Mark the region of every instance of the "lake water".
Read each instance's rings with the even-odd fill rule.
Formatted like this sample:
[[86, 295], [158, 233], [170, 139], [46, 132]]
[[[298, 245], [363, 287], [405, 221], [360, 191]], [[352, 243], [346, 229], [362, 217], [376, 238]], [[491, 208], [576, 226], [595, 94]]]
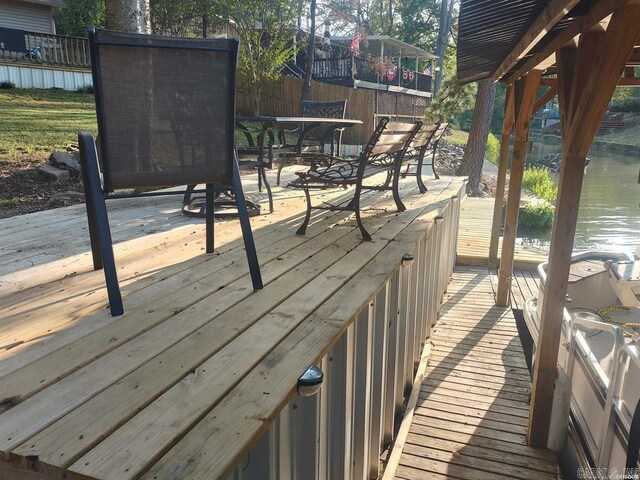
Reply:
[[[640, 165], [640, 156], [634, 156], [608, 152], [601, 149], [594, 150], [589, 155], [591, 161], [585, 173], [580, 204], [574, 251], [582, 251], [590, 249], [601, 249], [615, 251], [624, 251], [632, 255], [640, 244], [640, 185], [638, 181]], [[537, 246], [548, 248], [550, 231], [519, 231], [522, 241]], [[560, 145], [548, 145], [536, 142], [530, 157], [539, 158], [550, 153], [560, 153]]]

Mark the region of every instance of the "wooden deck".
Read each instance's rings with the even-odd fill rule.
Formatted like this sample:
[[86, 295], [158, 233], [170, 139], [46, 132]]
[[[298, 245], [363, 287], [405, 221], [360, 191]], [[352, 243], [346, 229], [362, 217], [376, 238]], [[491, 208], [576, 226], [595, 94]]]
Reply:
[[[492, 222], [494, 198], [478, 198], [468, 197], [462, 205], [460, 226], [457, 249], [457, 264], [468, 266], [487, 266]], [[525, 245], [516, 245], [514, 261], [514, 268], [532, 270], [547, 259], [547, 253], [533, 247]], [[499, 241], [498, 258], [500, 258], [502, 240]]]
[[[319, 360], [399, 266], [404, 253], [410, 251], [464, 183], [460, 178], [445, 178], [428, 182], [429, 192], [419, 195], [413, 178], [402, 181], [401, 194], [408, 211], [396, 214], [390, 194], [367, 193], [363, 200], [365, 224], [375, 241], [362, 242], [352, 217], [345, 213], [315, 212], [305, 237], [293, 234], [302, 219], [304, 200], [296, 192], [275, 188], [275, 214], [252, 218], [265, 289], [253, 293], [237, 221], [216, 223], [216, 255], [204, 255], [204, 221], [181, 216], [178, 197], [159, 197], [143, 200], [113, 200], [109, 207], [118, 271], [124, 299], [125, 315], [113, 319], [107, 312], [103, 273], [92, 271], [84, 206], [74, 206], [0, 221], [0, 472], [2, 479], [54, 478], [147, 479], [211, 479], [229, 475], [293, 394], [298, 377], [307, 366]], [[332, 190], [315, 194], [325, 199], [342, 198], [344, 190]]]
[[525, 445], [529, 410], [530, 380], [510, 308], [494, 307], [494, 293], [490, 276], [485, 269], [456, 267], [437, 325], [434, 329], [420, 369], [416, 392], [409, 401], [410, 414], [405, 418], [384, 479], [396, 478], [407, 480], [438, 479], [476, 480], [485, 479], [558, 479], [558, 467], [554, 453]]

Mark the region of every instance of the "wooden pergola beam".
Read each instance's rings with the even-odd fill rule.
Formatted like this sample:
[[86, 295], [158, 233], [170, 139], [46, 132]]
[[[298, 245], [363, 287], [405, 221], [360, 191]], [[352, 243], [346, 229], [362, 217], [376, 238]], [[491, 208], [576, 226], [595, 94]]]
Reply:
[[544, 107], [547, 103], [557, 95], [558, 89], [557, 87], [551, 87], [542, 95], [537, 99], [534, 105], [533, 110], [534, 114]]
[[587, 31], [610, 15], [621, 7], [629, 2], [629, 0], [603, 0], [596, 3], [589, 13], [585, 15], [580, 19], [571, 23], [563, 30], [538, 53], [534, 55], [528, 60], [516, 71], [508, 77], [507, 83], [512, 83], [526, 73], [536, 68], [549, 57], [572, 40], [578, 35]]
[[514, 92], [514, 85], [508, 85], [506, 93], [505, 108], [501, 141], [501, 145], [495, 194], [493, 217], [488, 260], [489, 268], [497, 268], [497, 256], [502, 218], [506, 180], [507, 167], [509, 154], [510, 139], [514, 129], [515, 117]]
[[567, 14], [581, 0], [551, 0], [515, 46], [501, 64], [493, 75], [494, 82], [498, 80], [515, 65], [521, 59], [547, 34], [549, 30]]
[[[541, 311], [540, 327], [536, 351], [528, 434], [529, 445], [546, 448], [549, 434], [555, 384], [563, 314], [578, 214], [586, 156], [636, 42], [640, 36], [640, 5], [631, 2], [615, 12], [605, 33], [593, 32], [583, 35], [576, 55], [570, 51], [560, 50], [558, 60], [558, 88], [563, 138], [563, 157], [559, 180], [559, 189], [550, 246], [548, 275], [545, 283]], [[576, 80], [578, 74], [584, 78]]]
[[509, 302], [510, 287], [513, 270], [517, 228], [523, 176], [526, 156], [528, 152], [528, 132], [541, 76], [541, 72], [534, 69], [516, 83], [514, 88], [515, 98], [515, 125], [513, 153], [506, 213], [499, 271], [498, 276], [498, 289], [496, 297], [496, 304], [500, 306], [507, 306]]

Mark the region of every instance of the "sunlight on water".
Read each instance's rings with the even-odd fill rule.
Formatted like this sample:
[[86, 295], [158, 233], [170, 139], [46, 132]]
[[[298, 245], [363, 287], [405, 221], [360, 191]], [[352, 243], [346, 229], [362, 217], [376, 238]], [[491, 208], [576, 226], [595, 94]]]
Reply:
[[[581, 199], [574, 251], [582, 251], [592, 249], [599, 249], [621, 251], [632, 254], [640, 244], [640, 186], [638, 179], [640, 164], [640, 156], [625, 155], [598, 150], [593, 150], [589, 155], [591, 162], [585, 174]], [[536, 245], [548, 247], [549, 232], [523, 232], [524, 241]], [[532, 156], [539, 157], [560, 151], [560, 146], [543, 145], [537, 144]]]

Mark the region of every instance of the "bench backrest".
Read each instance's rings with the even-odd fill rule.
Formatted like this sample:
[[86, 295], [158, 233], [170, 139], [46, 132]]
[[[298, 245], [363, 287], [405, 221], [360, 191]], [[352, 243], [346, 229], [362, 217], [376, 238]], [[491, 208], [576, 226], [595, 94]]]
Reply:
[[369, 141], [361, 153], [358, 174], [362, 178], [367, 165], [372, 165], [379, 166], [384, 165], [389, 166], [402, 159], [412, 140], [422, 125], [420, 121], [413, 123], [391, 122], [385, 117], [380, 120]]
[[433, 136], [431, 140], [431, 144], [434, 146], [437, 146], [437, 144], [441, 139], [449, 126], [449, 122], [445, 122], [438, 124], [436, 131]]
[[438, 129], [438, 124], [429, 124], [427, 125], [423, 125], [414, 137], [411, 143], [411, 148], [417, 151], [425, 149], [429, 144], [436, 133]]
[[101, 153], [100, 160], [104, 175], [104, 191], [126, 188], [151, 187], [207, 183], [217, 186], [228, 186], [232, 184], [235, 109], [235, 78], [238, 41], [233, 39], [176, 38], [99, 30], [90, 34], [90, 44]]

